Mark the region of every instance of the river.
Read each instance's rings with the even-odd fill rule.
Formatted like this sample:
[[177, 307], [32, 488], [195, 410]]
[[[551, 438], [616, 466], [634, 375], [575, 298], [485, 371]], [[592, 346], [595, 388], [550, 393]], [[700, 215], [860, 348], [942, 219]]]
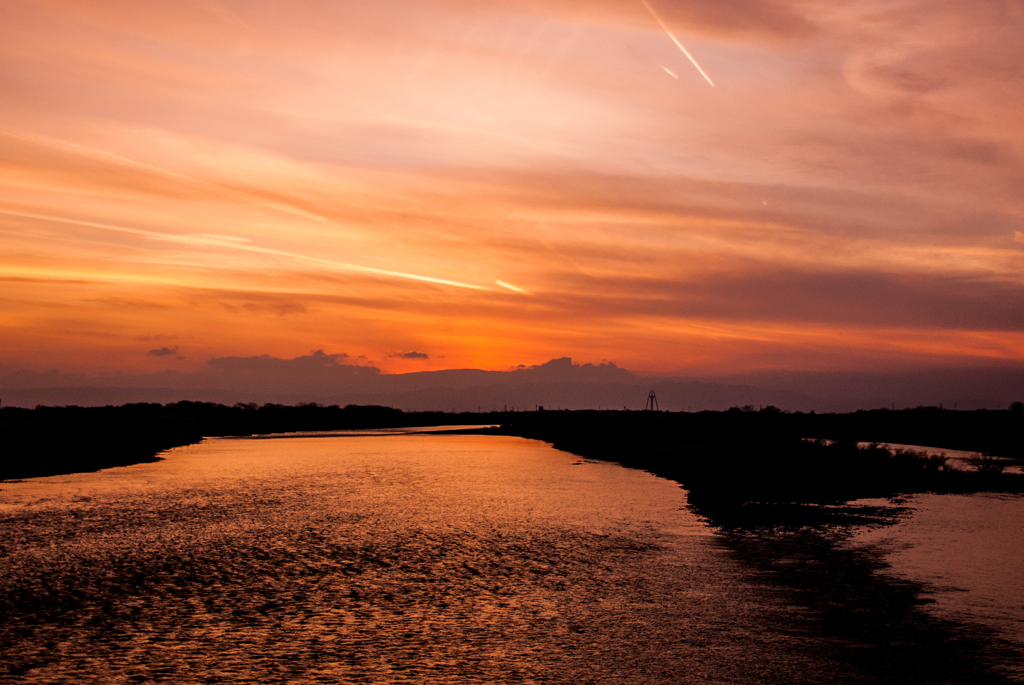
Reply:
[[[822, 618], [824, 610], [781, 579], [772, 565], [806, 555], [801, 541], [719, 535], [686, 508], [686, 493], [677, 484], [614, 464], [586, 461], [534, 441], [510, 437], [406, 434], [291, 437], [272, 439], [214, 439], [166, 453], [160, 463], [0, 484], [0, 682], [342, 683], [842, 683], [904, 681], [909, 671], [932, 683], [930, 655], [914, 653], [896, 671], [868, 654], [888, 654], [889, 645], [857, 644]], [[952, 681], [1005, 682], [985, 635], [969, 635], [950, 663]], [[959, 636], [957, 622], [931, 618], [911, 603], [898, 614], [914, 632], [915, 650]], [[918, 586], [884, 578], [873, 552], [858, 593], [919, 592]], [[871, 540], [838, 545], [814, 543], [828, 561], [836, 549], [873, 549]], [[829, 611], [866, 611], [833, 596]], [[853, 577], [862, 560], [856, 551], [847, 561]]]

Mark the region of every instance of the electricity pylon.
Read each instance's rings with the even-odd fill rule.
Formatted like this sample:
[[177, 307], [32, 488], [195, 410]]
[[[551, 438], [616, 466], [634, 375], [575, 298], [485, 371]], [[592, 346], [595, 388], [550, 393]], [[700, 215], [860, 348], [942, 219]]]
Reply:
[[657, 400], [656, 395], [653, 389], [649, 393], [645, 406], [645, 410], [656, 411], [660, 411]]

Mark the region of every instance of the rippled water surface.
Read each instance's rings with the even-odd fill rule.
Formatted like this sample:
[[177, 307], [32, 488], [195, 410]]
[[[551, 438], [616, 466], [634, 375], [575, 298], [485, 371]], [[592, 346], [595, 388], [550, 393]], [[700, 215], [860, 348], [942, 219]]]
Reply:
[[[759, 628], [758, 620], [777, 610], [748, 586], [699, 520], [684, 510], [684, 493], [676, 484], [610, 464], [587, 463], [537, 442], [502, 437], [409, 435], [384, 437], [322, 437], [260, 440], [216, 439], [168, 453], [165, 462], [4, 485], [0, 500], [3, 678], [19, 682], [605, 682], [750, 681], [750, 658], [776, 652], [780, 636]], [[753, 669], [764, 674], [791, 667], [765, 656]]]
[[[885, 553], [888, 574], [922, 583], [928, 600], [927, 611], [962, 623], [983, 625], [1019, 647], [1024, 649], [1024, 496], [985, 493], [969, 495], [920, 494], [905, 502], [911, 513], [893, 526], [860, 531], [850, 539], [853, 544], [874, 545]], [[1024, 676], [1024, 661], [1013, 670]]]
[[[164, 462], [0, 485], [0, 682], [345, 683], [806, 683], [887, 682], [903, 682], [931, 663], [949, 635], [917, 621], [913, 603], [889, 602], [885, 621], [898, 620], [915, 636], [912, 648], [888, 645], [892, 631], [869, 614], [875, 597], [912, 598], [912, 589], [879, 587], [856, 555], [833, 569], [831, 543], [715, 535], [686, 508], [685, 492], [674, 483], [612, 464], [587, 462], [537, 442], [507, 437], [436, 435], [314, 436], [274, 439], [215, 439], [167, 453]], [[866, 653], [881, 655], [862, 669]]]

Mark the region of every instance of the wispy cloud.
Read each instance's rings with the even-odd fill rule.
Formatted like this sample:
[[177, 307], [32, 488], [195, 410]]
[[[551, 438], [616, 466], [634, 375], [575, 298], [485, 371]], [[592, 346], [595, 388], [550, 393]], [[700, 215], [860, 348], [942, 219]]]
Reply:
[[[197, 1], [169, 6], [124, 0], [95, 3], [55, 1], [11, 5], [0, 25], [0, 121], [1, 346], [6, 360], [40, 368], [151, 370], [156, 355], [138, 353], [139, 340], [172, 331], [190, 350], [182, 368], [208, 359], [295, 358], [342, 341], [354, 357], [380, 358], [380, 350], [430, 350], [429, 359], [389, 357], [389, 365], [500, 367], [556, 357], [613, 358], [642, 371], [970, 364], [979, 359], [1019, 359], [1024, 343], [1021, 262], [1024, 168], [1019, 80], [1024, 12], [1016, 0], [865, 2], [844, 5], [788, 0], [516, 0], [490, 5], [471, 0], [292, 3], [283, 15], [266, 3]], [[694, 67], [719, 85], [705, 86]]]

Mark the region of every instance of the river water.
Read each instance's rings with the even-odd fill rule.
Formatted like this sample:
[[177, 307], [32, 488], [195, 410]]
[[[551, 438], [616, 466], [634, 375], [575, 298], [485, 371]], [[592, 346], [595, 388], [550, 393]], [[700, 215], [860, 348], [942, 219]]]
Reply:
[[[854, 531], [847, 542], [855, 546], [868, 547], [883, 554], [886, 565], [882, 573], [922, 584], [925, 612], [959, 622], [970, 628], [981, 627], [992, 631], [998, 639], [1010, 643], [1015, 650], [1024, 650], [1024, 497], [1017, 494], [987, 493], [964, 495], [924, 493], [910, 496], [900, 503], [904, 514], [891, 526], [865, 527]], [[979, 455], [975, 452], [911, 445], [883, 443], [883, 448], [912, 450], [946, 457], [948, 465], [963, 470], [973, 470], [972, 460]], [[1001, 666], [1024, 681], [1024, 659], [1010, 659]], [[861, 500], [862, 505], [891, 506], [889, 501]], [[1007, 473], [1021, 473], [1020, 465], [1003, 469]]]
[[[171, 451], [158, 463], [0, 485], [0, 682], [347, 683], [809, 683], [888, 682], [883, 671], [859, 663], [879, 645], [862, 644], [820, 619], [817, 604], [777, 581], [771, 565], [782, 558], [770, 542], [718, 535], [686, 508], [686, 493], [675, 483], [612, 464], [585, 461], [537, 442], [510, 437], [437, 435], [360, 435], [267, 439], [214, 439]], [[912, 605], [900, 617], [923, 636], [918, 646], [949, 639], [953, 625], [920, 625]], [[952, 667], [950, 683], [990, 672], [969, 647]], [[911, 659], [890, 681], [901, 682], [920, 667]], [[865, 613], [832, 597], [829, 610]], [[926, 670], [930, 655], [915, 656]], [[876, 592], [871, 580], [860, 590]]]
[[[1000, 640], [1008, 642], [1019, 653], [1024, 652], [1024, 496], [982, 492], [972, 495], [921, 494], [912, 496], [902, 503], [906, 513], [892, 526], [868, 527], [856, 531], [847, 542], [854, 546], [865, 546], [883, 554], [887, 566], [881, 573], [923, 584], [924, 611], [930, 614], [958, 622], [970, 629], [978, 627], [990, 630]], [[1002, 666], [1024, 682], [1024, 658], [1008, 659]], [[878, 501], [863, 500], [861, 504], [886, 504]]]

